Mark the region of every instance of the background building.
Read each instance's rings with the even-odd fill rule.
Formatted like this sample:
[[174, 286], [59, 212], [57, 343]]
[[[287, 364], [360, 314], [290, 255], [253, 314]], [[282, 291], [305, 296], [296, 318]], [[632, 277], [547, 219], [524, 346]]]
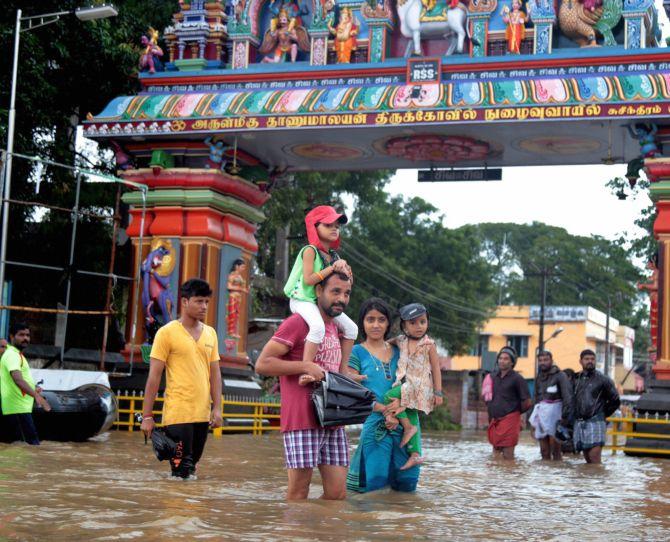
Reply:
[[[610, 352], [609, 374], [619, 385], [633, 365], [633, 345], [635, 334], [633, 329], [620, 324], [618, 320], [610, 317], [608, 334], [606, 326], [606, 314], [594, 308], [585, 306], [548, 306], [545, 310], [545, 348], [551, 351], [557, 365], [562, 369], [581, 370], [579, 355], [583, 349], [590, 348], [596, 352], [598, 370], [604, 371], [607, 347]], [[496, 354], [505, 345], [513, 346], [520, 355], [515, 369], [530, 381], [535, 379], [535, 353], [539, 345], [539, 306], [498, 306], [494, 317], [487, 321], [481, 330], [477, 344], [468, 355], [452, 357], [450, 365], [451, 370], [493, 370]], [[625, 389], [634, 389], [634, 377], [626, 378]]]

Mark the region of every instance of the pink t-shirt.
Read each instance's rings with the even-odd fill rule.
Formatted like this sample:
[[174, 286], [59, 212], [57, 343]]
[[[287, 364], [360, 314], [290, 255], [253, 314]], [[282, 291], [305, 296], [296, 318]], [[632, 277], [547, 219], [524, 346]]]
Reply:
[[[306, 429], [312, 429], [320, 427], [316, 418], [311, 398], [312, 386], [299, 386], [298, 381], [300, 375], [280, 376], [281, 410], [281, 418], [280, 423], [282, 432]], [[297, 313], [284, 320], [271, 339], [289, 347], [290, 351], [282, 359], [293, 361], [302, 361], [305, 339], [309, 330], [307, 323]], [[342, 354], [337, 325], [333, 322], [325, 323], [326, 335], [318, 350], [314, 362], [328, 372], [339, 372]]]

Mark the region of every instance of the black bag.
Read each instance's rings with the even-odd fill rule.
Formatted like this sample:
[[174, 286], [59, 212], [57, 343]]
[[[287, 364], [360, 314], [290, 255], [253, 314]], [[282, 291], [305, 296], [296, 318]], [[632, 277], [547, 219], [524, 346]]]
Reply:
[[373, 392], [348, 377], [338, 373], [326, 372], [326, 377], [318, 384], [312, 394], [312, 400], [315, 408], [317, 419], [322, 427], [328, 427], [348, 425], [363, 423], [372, 412], [372, 407], [375, 397]]
[[176, 456], [176, 444], [161, 428], [155, 428], [151, 434], [151, 439], [155, 455], [159, 461], [170, 460]]

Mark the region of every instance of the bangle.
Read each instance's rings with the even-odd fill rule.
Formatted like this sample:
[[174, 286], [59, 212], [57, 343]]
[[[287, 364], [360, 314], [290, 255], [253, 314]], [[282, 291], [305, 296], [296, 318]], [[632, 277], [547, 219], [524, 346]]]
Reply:
[[442, 390], [434, 390], [434, 395], [438, 397], [444, 397], [444, 392], [443, 394]]
[[325, 278], [320, 272], [319, 272], [315, 272], [315, 274], [319, 277], [322, 282]]

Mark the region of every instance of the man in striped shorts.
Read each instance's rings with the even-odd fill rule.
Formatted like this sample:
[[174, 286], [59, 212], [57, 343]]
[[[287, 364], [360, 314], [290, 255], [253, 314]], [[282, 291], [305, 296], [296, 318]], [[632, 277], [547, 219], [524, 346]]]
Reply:
[[339, 500], [346, 498], [346, 479], [349, 462], [347, 438], [343, 427], [323, 428], [319, 426], [311, 400], [312, 385], [299, 385], [301, 375], [311, 382], [321, 381], [325, 375], [324, 371], [339, 372], [342, 359], [341, 347], [337, 327], [333, 319], [345, 311], [351, 292], [351, 279], [346, 275], [334, 272], [316, 286], [317, 305], [325, 323], [326, 334], [313, 362], [302, 362], [305, 339], [309, 331], [307, 323], [297, 314], [292, 315], [281, 324], [272, 338], [265, 346], [256, 363], [256, 373], [267, 376], [278, 376], [280, 380], [281, 404], [281, 429], [283, 436], [288, 479], [287, 500], [302, 500], [308, 497], [313, 470], [318, 467], [322, 478], [324, 499]]

